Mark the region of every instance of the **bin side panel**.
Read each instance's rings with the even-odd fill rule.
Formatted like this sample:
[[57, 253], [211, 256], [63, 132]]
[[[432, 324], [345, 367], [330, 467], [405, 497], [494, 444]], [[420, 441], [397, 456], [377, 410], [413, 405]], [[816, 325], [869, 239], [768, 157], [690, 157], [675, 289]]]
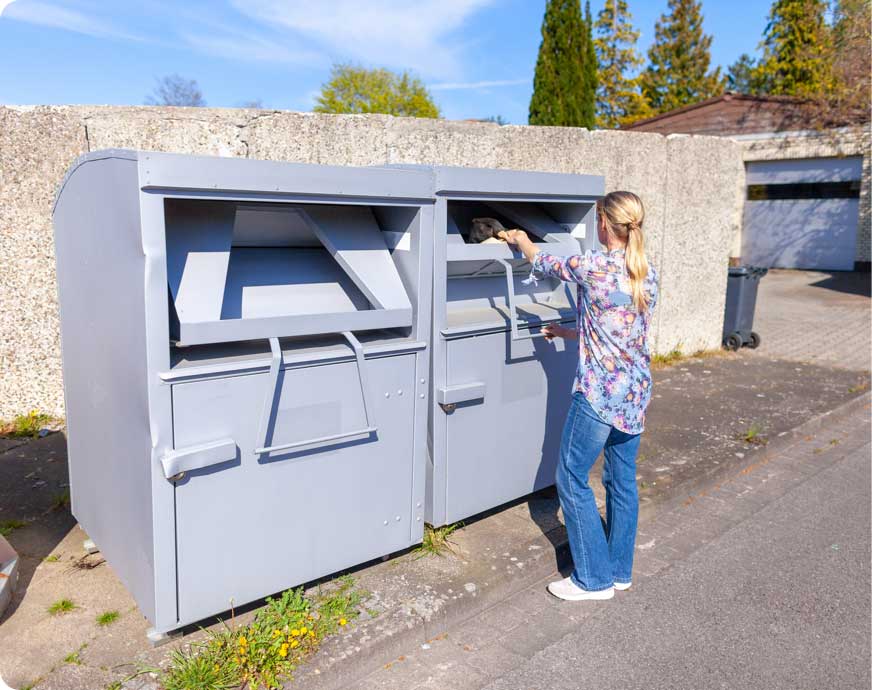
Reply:
[[455, 340], [447, 342], [447, 385], [459, 385], [480, 382], [485, 384], [487, 392], [482, 400], [459, 404], [447, 417], [447, 457], [446, 522], [453, 522], [502, 504], [553, 484], [561, 434], [570, 400], [571, 387], [577, 361], [575, 350], [559, 340], [549, 344], [543, 339], [512, 341], [508, 332]]
[[54, 217], [72, 512], [112, 566], [147, 618], [155, 620], [149, 415], [146, 383], [147, 379], [144, 256], [141, 239], [137, 163], [133, 160], [111, 158], [83, 163], [72, 173], [59, 197]]
[[[295, 452], [279, 451], [267, 456], [255, 456], [253, 449], [263, 444], [277, 445], [335, 434], [366, 427], [356, 365], [352, 362], [284, 369], [279, 376], [280, 389], [267, 438], [258, 438], [260, 414], [270, 380], [265, 373], [176, 384], [173, 391], [176, 449], [225, 437], [234, 439], [240, 451], [235, 461], [191, 472], [176, 487], [179, 610], [180, 624], [189, 623], [265, 596], [409, 546], [412, 498], [415, 377], [415, 354], [366, 360], [369, 396], [378, 430], [376, 436]], [[412, 541], [420, 541], [420, 526]]]

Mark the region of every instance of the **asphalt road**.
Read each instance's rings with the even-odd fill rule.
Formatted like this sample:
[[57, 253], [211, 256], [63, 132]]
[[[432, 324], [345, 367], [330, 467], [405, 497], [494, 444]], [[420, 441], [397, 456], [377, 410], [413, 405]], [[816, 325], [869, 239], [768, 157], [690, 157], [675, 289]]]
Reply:
[[869, 567], [870, 445], [866, 445], [762, 509], [754, 519], [741, 523], [644, 587], [635, 598], [589, 621], [486, 688], [492, 690], [586, 688], [608, 689], [711, 688], [809, 689], [870, 687], [870, 590]]
[[359, 690], [607, 690], [710, 689], [773, 690], [870, 689], [870, 670], [870, 420], [868, 403], [832, 417], [822, 428], [756, 457], [751, 463], [680, 502], [639, 531], [633, 589], [605, 602], [560, 602], [544, 593], [545, 580], [396, 659], [355, 687]]

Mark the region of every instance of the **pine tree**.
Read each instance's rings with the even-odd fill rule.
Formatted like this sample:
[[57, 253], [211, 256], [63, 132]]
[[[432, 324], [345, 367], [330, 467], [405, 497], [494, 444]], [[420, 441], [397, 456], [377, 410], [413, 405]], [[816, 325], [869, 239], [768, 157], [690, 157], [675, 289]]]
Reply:
[[831, 35], [824, 18], [827, 4], [822, 0], [775, 0], [771, 6], [768, 23], [761, 46], [765, 52], [755, 72], [755, 77], [770, 94], [810, 97], [828, 90], [832, 76], [828, 58]]
[[762, 87], [755, 75], [756, 63], [754, 59], [745, 52], [728, 68], [727, 81], [727, 88], [731, 91], [743, 94], [754, 94], [761, 93]]
[[579, 0], [548, 0], [541, 30], [542, 38], [534, 74], [534, 89], [529, 108], [529, 124], [534, 125], [543, 125], [593, 127], [594, 121], [585, 104], [585, 86], [591, 82], [585, 68], [585, 59], [587, 54], [585, 25], [582, 17]]
[[584, 79], [583, 92], [583, 114], [585, 126], [590, 129], [596, 125], [596, 97], [598, 86], [598, 64], [595, 44], [593, 38], [593, 22], [590, 9], [590, 2], [587, 0], [585, 4], [584, 33], [584, 42], [585, 46], [583, 68]]
[[651, 112], [639, 88], [639, 77], [632, 74], [642, 65], [643, 60], [634, 47], [641, 33], [632, 27], [632, 19], [626, 0], [606, 0], [603, 9], [599, 12], [595, 26], [597, 35], [595, 42], [600, 79], [597, 94], [597, 125], [606, 128], [614, 128], [649, 116]]
[[701, 6], [700, 0], [668, 0], [669, 13], [662, 15], [655, 26], [655, 40], [648, 52], [649, 64], [641, 76], [642, 91], [655, 113], [662, 113], [718, 95], [724, 89], [719, 67], [710, 72], [710, 49], [712, 37], [703, 33]]

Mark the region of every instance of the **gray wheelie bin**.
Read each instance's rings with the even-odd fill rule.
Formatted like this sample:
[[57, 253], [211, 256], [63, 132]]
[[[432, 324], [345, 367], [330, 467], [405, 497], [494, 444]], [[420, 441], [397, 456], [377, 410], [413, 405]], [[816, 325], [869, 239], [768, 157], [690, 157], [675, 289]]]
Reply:
[[119, 575], [158, 635], [421, 541], [424, 514], [433, 216], [430, 177], [426, 172], [369, 168], [347, 168], [112, 150], [87, 154], [69, 170], [55, 204], [54, 216], [73, 513]]
[[753, 330], [753, 326], [758, 288], [760, 279], [767, 274], [768, 268], [747, 266], [729, 267], [728, 282], [725, 307], [725, 313], [723, 333], [723, 344], [726, 349], [734, 351], [745, 345], [751, 348], [757, 348], [761, 342], [761, 336]]
[[529, 283], [530, 265], [520, 253], [503, 243], [472, 243], [470, 229], [475, 218], [497, 219], [505, 228], [522, 228], [545, 250], [558, 255], [573, 255], [596, 245], [595, 201], [604, 194], [604, 178], [595, 176], [441, 167], [433, 169], [436, 200], [432, 358], [431, 449], [427, 488], [427, 521], [439, 525], [463, 519], [553, 484], [557, 453], [578, 359], [575, 341], [545, 341], [541, 328], [549, 322], [575, 327], [575, 287], [552, 278]]

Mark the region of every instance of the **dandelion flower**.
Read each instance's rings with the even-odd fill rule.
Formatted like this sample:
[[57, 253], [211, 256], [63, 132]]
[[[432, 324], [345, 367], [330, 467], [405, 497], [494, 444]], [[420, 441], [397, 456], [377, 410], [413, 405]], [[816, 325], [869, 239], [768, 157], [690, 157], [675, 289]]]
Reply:
[[342, 617], [344, 618], [340, 618], [339, 623], [340, 626], [344, 626], [348, 623], [347, 622], [346, 618]]
[[299, 641], [295, 640], [294, 640], [290, 643], [290, 647], [292, 648], [296, 648], [298, 645], [299, 647]]
[[279, 636], [281, 633], [278, 629], [274, 629], [272, 633], [272, 635], [274, 638]]
[[302, 632], [298, 629], [295, 628], [290, 631], [291, 636], [296, 637], [300, 636]]
[[301, 635], [305, 635], [307, 633], [308, 629], [306, 626], [304, 626], [300, 628], [300, 631]]

